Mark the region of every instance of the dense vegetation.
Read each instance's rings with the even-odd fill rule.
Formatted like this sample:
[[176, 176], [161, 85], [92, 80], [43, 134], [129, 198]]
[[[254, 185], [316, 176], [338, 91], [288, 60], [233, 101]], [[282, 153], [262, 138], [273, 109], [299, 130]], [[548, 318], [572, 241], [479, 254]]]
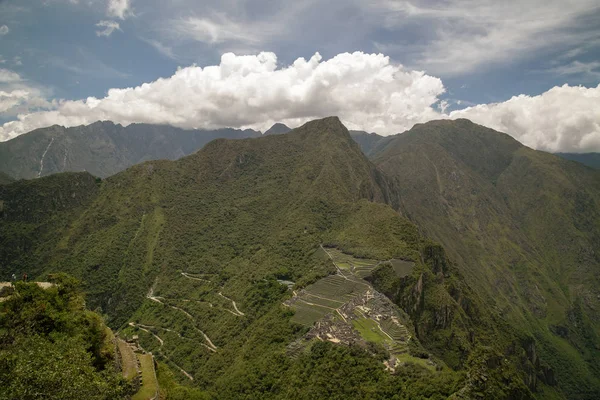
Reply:
[[[447, 398], [514, 398], [589, 397], [598, 393], [594, 377], [595, 316], [590, 310], [589, 296], [570, 302], [574, 280], [550, 288], [560, 295], [552, 325], [529, 309], [527, 301], [538, 305], [534, 282], [553, 283], [563, 267], [576, 264], [566, 254], [542, 253], [517, 226], [539, 235], [559, 235], [550, 228], [530, 225], [544, 208], [531, 203], [517, 214], [498, 214], [499, 201], [487, 195], [489, 187], [497, 187], [519, 151], [526, 156], [514, 170], [534, 165], [545, 171], [557, 166], [495, 133], [458, 121], [455, 130], [480, 139], [479, 147], [470, 144], [473, 155], [458, 145], [450, 155], [438, 150], [461, 137], [444, 138], [453, 125], [427, 124], [418, 132], [437, 131], [438, 136], [406, 134], [418, 143], [397, 144], [395, 137], [377, 145], [386, 149], [375, 158], [380, 170], [368, 161], [336, 117], [312, 122], [287, 134], [253, 139], [213, 141], [197, 153], [176, 161], [149, 161], [99, 182], [87, 173], [63, 174], [1, 186], [0, 272], [6, 279], [14, 272], [40, 276], [64, 270], [84, 280], [89, 306], [106, 314], [110, 325], [124, 336], [140, 335], [140, 344], [155, 355], [159, 363], [158, 379], [167, 398]], [[412, 355], [439, 360], [437, 372], [408, 363], [391, 374], [383, 369], [383, 349], [366, 349], [316, 342], [301, 353], [290, 357], [287, 346], [307, 333], [306, 327], [291, 322], [293, 311], [281, 304], [293, 294], [276, 279], [294, 281], [296, 291], [336, 270], [319, 245], [333, 246], [355, 256], [377, 260], [402, 259], [415, 264], [409, 274], [398, 274], [392, 263], [382, 262], [369, 279], [376, 288], [395, 302], [410, 319], [410, 332], [419, 338], [410, 349]], [[565, 217], [563, 228], [571, 220], [583, 234], [578, 267], [570, 269], [577, 285], [593, 295], [590, 272], [598, 270], [588, 251], [597, 227], [595, 177], [583, 174], [573, 185], [590, 187], [573, 198], [578, 212]], [[566, 315], [577, 323], [565, 331], [560, 318]], [[432, 166], [455, 158], [463, 164], [440, 164], [437, 176]], [[562, 362], [571, 367], [564, 372], [551, 365]], [[482, 228], [466, 229], [465, 224], [473, 220]], [[537, 185], [554, 182], [542, 174]], [[476, 176], [469, 186], [460, 178]], [[549, 273], [542, 260], [556, 269]], [[557, 339], [556, 330], [570, 339]], [[524, 186], [536, 187], [522, 177]], [[421, 229], [437, 241], [425, 238]], [[554, 214], [544, 219], [557, 221]]]
[[55, 286], [44, 289], [33, 283], [17, 282], [12, 297], [0, 304], [0, 399], [44, 399], [48, 398], [67, 399], [112, 399], [125, 397], [127, 389], [114, 365], [114, 345], [111, 332], [104, 324], [100, 316], [85, 309], [83, 297], [74, 278], [59, 274], [51, 279]]
[[[391, 201], [399, 211], [408, 216], [431, 237], [442, 244], [469, 286], [485, 303], [494, 327], [499, 327], [508, 341], [499, 346], [503, 353], [514, 353], [516, 340], [524, 351], [529, 364], [526, 382], [533, 389], [543, 390], [544, 385], [557, 385], [572, 398], [597, 398], [600, 391], [600, 322], [597, 311], [600, 304], [598, 295], [600, 259], [597, 255], [600, 244], [600, 175], [591, 169], [546, 153], [526, 148], [510, 137], [464, 120], [432, 122], [415, 126], [411, 131], [394, 137], [372, 157], [377, 165], [392, 179], [396, 198]], [[490, 331], [486, 328], [478, 336]]]

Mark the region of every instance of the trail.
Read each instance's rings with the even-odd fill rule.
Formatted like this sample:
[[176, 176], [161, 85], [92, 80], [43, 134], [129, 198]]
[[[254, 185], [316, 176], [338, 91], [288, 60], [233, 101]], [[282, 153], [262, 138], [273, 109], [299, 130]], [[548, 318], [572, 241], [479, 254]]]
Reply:
[[51, 140], [51, 141], [43, 153], [40, 162], [40, 169], [37, 176], [38, 178], [41, 176], [43, 168], [43, 163], [46, 155], [48, 151], [53, 143], [55, 138], [53, 137]]
[[315, 306], [325, 308], [331, 310], [337, 311], [338, 309], [314, 303], [310, 302], [307, 301], [302, 299], [298, 299], [298, 301], [300, 301], [306, 304]]
[[307, 296], [315, 297], [321, 299], [338, 303], [340, 303], [343, 305], [347, 303], [342, 301], [327, 298], [317, 295], [306, 292], [303, 294], [309, 295]]
[[237, 314], [234, 313], [234, 315], [242, 316], [246, 315], [238, 309], [235, 301], [222, 294], [222, 292], [217, 293], [222, 297], [232, 302], [232, 304]]
[[206, 279], [199, 278], [192, 276], [188, 273], [184, 272], [180, 272], [182, 273], [180, 274], [189, 279], [206, 282], [211, 283], [211, 281]]
[[[351, 282], [365, 286], [368, 288], [372, 287], [370, 285], [364, 282], [357, 281], [353, 279], [348, 278], [346, 275], [344, 275], [342, 271], [334, 260], [330, 253], [324, 248], [322, 244], [320, 246], [322, 250], [326, 253], [333, 263], [337, 270], [337, 274], [346, 280], [350, 281]], [[352, 276], [355, 276], [352, 274], [351, 272]]]
[[159, 341], [161, 347], [163, 346], [164, 342], [164, 340], [152, 332], [147, 329], [143, 327], [143, 325], [132, 323], [134, 322], [129, 322], [129, 325], [133, 327], [137, 327], [141, 330], [146, 332], [150, 334], [154, 337]]
[[[186, 371], [178, 365], [171, 359], [167, 356], [161, 352], [159, 350], [158, 355], [159, 353], [161, 357], [163, 357], [171, 363], [178, 369], [189, 379], [192, 381], [194, 380], [193, 376]], [[150, 353], [147, 351], [138, 343], [138, 347], [144, 351], [146, 353]]]
[[193, 324], [193, 328], [202, 334], [208, 345], [203, 345], [213, 352], [216, 352], [217, 347], [206, 334], [195, 326], [196, 322], [195, 318], [189, 313], [181, 308], [162, 302], [159, 297], [153, 296], [154, 290], [154, 284], [150, 289], [146, 297], [151, 300], [179, 311], [185, 314], [188, 318], [192, 320]]
[[166, 358], [178, 369], [189, 379], [192, 381], [194, 381], [194, 380], [193, 376], [189, 374], [189, 373], [184, 370], [178, 365], [173, 361], [165, 356], [164, 357]]

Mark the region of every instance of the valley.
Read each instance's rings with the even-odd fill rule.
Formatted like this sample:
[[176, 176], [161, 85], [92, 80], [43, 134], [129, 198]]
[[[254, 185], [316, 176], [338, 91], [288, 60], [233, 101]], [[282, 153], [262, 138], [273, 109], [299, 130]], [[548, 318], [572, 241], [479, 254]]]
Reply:
[[[337, 117], [313, 121], [291, 131], [252, 139], [214, 140], [196, 153], [177, 160], [147, 161], [102, 180], [85, 173], [63, 173], [0, 184], [0, 272], [7, 277], [24, 272], [39, 280], [60, 270], [83, 280], [87, 307], [105, 314], [107, 323], [124, 341], [136, 339], [142, 353], [154, 356], [159, 391], [194, 393], [202, 398], [239, 398], [241, 392], [262, 398], [311, 398], [343, 393], [348, 398], [383, 397], [413, 398], [424, 391], [434, 398], [592, 398], [596, 390], [594, 358], [596, 338], [594, 275], [598, 265], [590, 249], [597, 243], [597, 177], [591, 169], [525, 149], [498, 133], [463, 121], [435, 121], [376, 145], [368, 159]], [[527, 168], [557, 204], [544, 219], [535, 202], [537, 186], [529, 184], [516, 193], [504, 189], [520, 168]], [[580, 247], [563, 247], [560, 255], [543, 245], [546, 236], [568, 238]], [[579, 371], [574, 377], [560, 370], [561, 362]]]

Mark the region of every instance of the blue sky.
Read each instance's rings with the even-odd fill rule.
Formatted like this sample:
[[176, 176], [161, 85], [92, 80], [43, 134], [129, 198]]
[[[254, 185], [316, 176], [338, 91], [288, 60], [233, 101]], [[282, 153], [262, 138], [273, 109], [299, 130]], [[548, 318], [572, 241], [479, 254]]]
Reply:
[[[334, 93], [350, 98], [346, 119], [351, 127], [388, 134], [399, 132], [417, 122], [437, 117], [449, 117], [452, 111], [472, 107], [458, 114], [506, 131], [531, 146], [549, 150], [600, 151], [600, 116], [596, 116], [600, 89], [600, 6], [597, 1], [429, 1], [353, 0], [308, 1], [76, 0], [0, 0], [0, 123], [16, 121], [1, 128], [0, 137], [3, 141], [36, 127], [54, 123], [73, 125], [109, 118], [121, 123], [140, 122], [169, 123], [184, 127], [216, 127], [222, 125], [263, 128], [280, 119], [293, 125], [328, 111], [343, 112]], [[289, 68], [300, 56], [308, 60], [318, 52], [322, 64], [345, 52], [364, 54], [327, 65], [328, 86], [332, 76], [341, 76], [334, 89], [318, 98], [329, 97], [331, 102], [309, 107], [306, 100], [289, 102], [290, 110], [265, 111], [258, 105], [249, 103], [247, 94], [262, 90], [285, 90], [285, 86], [269, 88], [267, 78], [257, 90], [244, 74], [244, 108], [254, 119], [209, 111], [226, 101], [220, 98], [205, 108], [189, 109], [194, 118], [174, 112], [161, 118], [145, 116], [150, 109], [131, 110], [127, 116], [109, 111], [120, 107], [103, 104], [103, 112], [72, 114], [90, 97], [105, 99], [111, 88], [133, 88], [165, 77], [169, 84], [153, 85], [154, 97], [177, 97], [178, 85], [192, 85], [194, 81], [171, 79], [179, 68], [191, 70], [187, 80], [196, 78], [194, 67], [221, 66], [223, 53], [256, 56], [262, 52], [275, 53], [277, 70]], [[588, 113], [569, 122], [561, 132], [530, 132], [537, 121], [529, 115], [536, 112], [542, 118], [548, 109], [563, 108], [560, 98]], [[375, 85], [371, 79], [378, 69], [395, 68], [390, 77], [403, 75], [392, 91]], [[206, 84], [188, 100], [201, 102], [216, 95]], [[385, 55], [388, 61], [365, 71], [375, 52]], [[122, 96], [129, 109], [136, 104], [135, 96], [141, 89]], [[312, 74], [310, 88], [301, 93], [313, 93], [318, 75]], [[182, 108], [173, 99], [158, 108]], [[271, 105], [270, 93], [255, 98], [265, 100], [264, 106]], [[369, 96], [387, 96], [391, 99], [384, 104]], [[519, 117], [520, 109], [530, 107], [530, 111]], [[508, 104], [512, 96], [527, 95]], [[252, 58], [234, 61], [253, 64]], [[86, 102], [86, 111], [97, 102]], [[295, 83], [286, 76], [286, 82], [293, 87]]]

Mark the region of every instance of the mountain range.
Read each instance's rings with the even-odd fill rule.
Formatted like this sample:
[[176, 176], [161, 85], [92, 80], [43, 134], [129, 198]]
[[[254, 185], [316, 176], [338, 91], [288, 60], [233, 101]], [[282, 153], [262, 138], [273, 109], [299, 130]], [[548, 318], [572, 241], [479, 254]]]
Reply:
[[[596, 399], [600, 393], [600, 281], [600, 176], [597, 171], [554, 155], [530, 149], [508, 136], [465, 120], [427, 122], [399, 135], [384, 137], [363, 132], [349, 132], [336, 117], [313, 121], [286, 133], [282, 125], [264, 137], [213, 140], [198, 151], [177, 160], [144, 161], [99, 181], [90, 172], [65, 172], [43, 177], [0, 184], [0, 273], [5, 279], [15, 272], [41, 278], [57, 271], [68, 272], [85, 282], [88, 306], [106, 315], [108, 324], [122, 335], [139, 335], [141, 344], [183, 384], [199, 387], [209, 398], [505, 398]], [[44, 165], [58, 165], [46, 160], [53, 146], [67, 139], [41, 132], [47, 149]], [[95, 129], [124, 128], [102, 122]], [[231, 131], [233, 137], [258, 133]]]
[[[292, 129], [281, 123], [277, 123], [263, 133], [249, 129], [185, 130], [166, 125], [132, 124], [125, 127], [108, 121], [100, 121], [92, 124], [68, 128], [56, 125], [35, 130], [5, 142], [0, 142], [0, 173], [6, 175], [12, 179], [31, 179], [59, 172], [77, 172], [86, 171], [97, 177], [106, 178], [140, 162], [162, 159], [175, 160], [199, 150], [207, 143], [217, 138], [237, 139], [289, 133]], [[350, 130], [350, 135], [356, 141], [367, 156], [379, 150], [397, 135], [385, 137], [377, 134]], [[561, 157], [582, 163], [596, 169], [600, 169], [600, 158], [598, 153], [555, 153]], [[0, 177], [0, 184], [8, 178]]]
[[97, 177], [105, 178], [140, 162], [158, 159], [177, 159], [196, 151], [212, 140], [219, 138], [235, 139], [261, 136], [260, 132], [249, 130], [225, 129], [211, 130], [185, 130], [165, 125], [131, 124], [126, 127], [107, 121], [100, 121], [92, 124], [69, 128], [56, 125], [46, 128], [38, 129], [5, 142], [0, 143], [0, 171], [16, 179], [29, 179], [61, 172], [77, 172], [86, 171]]

